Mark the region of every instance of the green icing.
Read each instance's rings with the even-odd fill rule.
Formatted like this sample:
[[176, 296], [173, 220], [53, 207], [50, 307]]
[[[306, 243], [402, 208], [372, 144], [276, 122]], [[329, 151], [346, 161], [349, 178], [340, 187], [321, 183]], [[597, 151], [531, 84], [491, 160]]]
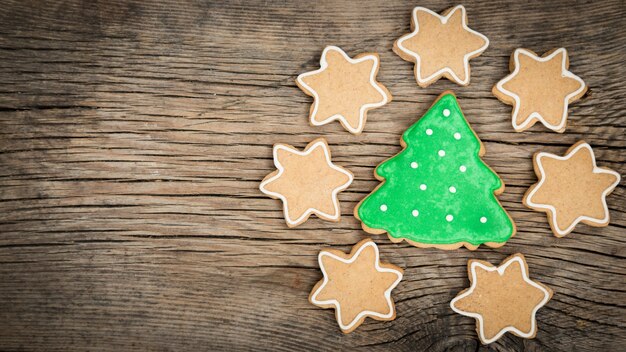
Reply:
[[446, 94], [439, 99], [420, 120], [405, 131], [402, 138], [407, 147], [398, 154], [382, 163], [376, 168], [375, 173], [386, 180], [379, 187], [363, 200], [358, 209], [358, 216], [364, 224], [371, 228], [386, 230], [390, 236], [427, 244], [451, 244], [461, 242], [477, 245], [487, 242], [503, 242], [509, 239], [515, 230], [511, 219], [495, 198], [494, 192], [502, 187], [502, 182], [497, 176], [479, 157], [480, 142], [465, 119], [454, 94]]

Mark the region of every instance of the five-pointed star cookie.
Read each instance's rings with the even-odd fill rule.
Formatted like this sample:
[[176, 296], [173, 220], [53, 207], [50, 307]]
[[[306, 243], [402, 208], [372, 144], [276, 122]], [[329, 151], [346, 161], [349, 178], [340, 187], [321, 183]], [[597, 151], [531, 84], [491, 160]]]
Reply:
[[570, 233], [579, 222], [598, 227], [609, 225], [609, 214], [605, 196], [611, 193], [620, 181], [620, 175], [616, 172], [607, 168], [597, 167], [594, 153], [590, 145], [582, 140], [571, 147], [564, 157], [542, 152], [534, 155], [534, 169], [539, 181], [529, 188], [522, 202], [531, 209], [546, 212], [553, 232], [556, 237], [562, 237]]
[[296, 83], [306, 94], [315, 98], [310, 110], [310, 121], [312, 125], [317, 126], [323, 125], [334, 120], [339, 120], [343, 127], [353, 134], [360, 134], [364, 128], [368, 110], [382, 106], [391, 101], [392, 97], [388, 90], [376, 80], [380, 60], [377, 54], [369, 53], [358, 55], [352, 60], [341, 48], [329, 46], [324, 49], [320, 61], [321, 68], [315, 71], [304, 73], [297, 77]]
[[302, 153], [290, 145], [282, 144], [274, 144], [273, 153], [274, 164], [278, 170], [271, 173], [264, 178], [260, 186], [260, 190], [273, 198], [277, 198], [283, 201], [284, 216], [289, 227], [295, 227], [306, 221], [311, 214], [315, 214], [320, 218], [331, 221], [339, 221], [340, 212], [337, 194], [347, 188], [353, 180], [353, 175], [347, 170], [332, 163], [329, 147], [325, 139], [319, 138], [308, 144]]
[[495, 341], [507, 332], [526, 338], [532, 338], [537, 334], [537, 329], [535, 316], [538, 309], [545, 305], [552, 296], [552, 292], [548, 287], [529, 278], [527, 264], [523, 255], [519, 253], [507, 258], [498, 268], [487, 262], [471, 259], [468, 263], [468, 270], [471, 287], [459, 293], [449, 304], [456, 313], [475, 318], [479, 337], [483, 344], [488, 344]]
[[413, 9], [411, 23], [412, 33], [403, 36], [394, 43], [394, 52], [404, 59], [415, 63], [414, 71], [417, 82], [420, 87], [426, 87], [440, 78], [444, 77], [462, 86], [468, 85], [470, 81], [470, 73], [469, 60], [478, 56], [487, 49], [489, 42], [487, 37], [467, 27], [467, 18], [466, 11], [462, 4], [446, 11], [441, 15], [423, 7], [417, 7]]
[[582, 79], [568, 71], [569, 61], [566, 49], [560, 48], [547, 53], [542, 57], [527, 49], [516, 49], [511, 57], [509, 66], [512, 73], [500, 81], [493, 87], [492, 91], [495, 96], [506, 104], [513, 105], [512, 124], [516, 131], [520, 132], [532, 127], [538, 120], [550, 129], [560, 133], [565, 130], [568, 110], [568, 104], [577, 100], [585, 94], [587, 87]]
[[349, 333], [362, 324], [366, 317], [386, 321], [395, 319], [395, 307], [391, 297], [391, 291], [398, 285], [403, 275], [403, 270], [395, 265], [380, 262], [378, 246], [370, 239], [365, 239], [354, 246], [349, 256], [340, 251], [329, 249], [320, 251], [318, 259], [324, 278], [315, 285], [309, 297], [310, 303], [323, 308], [334, 308], [338, 324], [344, 333]]

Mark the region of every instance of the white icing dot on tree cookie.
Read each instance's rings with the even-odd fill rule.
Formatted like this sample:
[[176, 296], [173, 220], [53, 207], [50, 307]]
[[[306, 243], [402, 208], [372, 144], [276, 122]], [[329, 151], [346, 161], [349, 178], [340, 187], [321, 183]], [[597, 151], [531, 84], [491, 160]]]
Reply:
[[454, 217], [450, 214], [449, 214], [447, 215], [446, 216], [446, 220], [449, 222], [453, 221]]
[[430, 136], [430, 135], [434, 134], [433, 133], [432, 129], [427, 129], [426, 132], [426, 134]]
[[481, 223], [486, 223], [487, 222], [487, 218], [485, 217], [481, 217], [480, 220]]
[[442, 157], [446, 155], [444, 154], [446, 154], [444, 150], [439, 150], [438, 153], [439, 156]]
[[456, 188], [454, 186], [450, 186], [449, 188], [449, 192], [452, 193], [456, 193]]
[[443, 115], [446, 117], [450, 116], [450, 110], [448, 109], [444, 109], [443, 111]]
[[427, 189], [427, 185], [425, 184], [421, 184], [419, 188], [422, 190], [422, 191]]
[[456, 140], [460, 140], [461, 138], [461, 134], [457, 132], [458, 133], [454, 133], [454, 137]]
[[459, 169], [461, 173], [462, 172], [465, 172], [467, 170], [466, 166], [462, 165], [461, 165]]
[[413, 210], [412, 213], [413, 216], [416, 217], [419, 215], [419, 211], [417, 210]]
[[387, 211], [388, 208], [386, 204], [382, 204], [380, 207], [380, 210], [384, 212]]
[[410, 168], [416, 169], [418, 167], [418, 163], [416, 162], [411, 162], [410, 166], [412, 167]]

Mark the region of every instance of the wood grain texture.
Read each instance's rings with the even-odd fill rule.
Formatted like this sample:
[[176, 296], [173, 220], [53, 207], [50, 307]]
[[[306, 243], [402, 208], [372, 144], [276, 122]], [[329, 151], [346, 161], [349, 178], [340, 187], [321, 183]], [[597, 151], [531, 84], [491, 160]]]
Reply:
[[[391, 52], [393, 41], [409, 30], [411, 8], [420, 5], [439, 11], [456, 3], [431, 1], [300, 1], [193, 2], [171, 1], [38, 1], [6, 0], [0, 8], [0, 292], [0, 350], [92, 351], [169, 350], [290, 350], [493, 351], [616, 351], [626, 345], [626, 209], [624, 180], [608, 199], [612, 223], [603, 229], [580, 225], [567, 238], [557, 239], [551, 233], [544, 213], [532, 212], [521, 204], [523, 193], [535, 180], [530, 155], [541, 150], [560, 154], [581, 138], [593, 145], [599, 163], [626, 176], [626, 68], [626, 8], [623, 1], [466, 1], [470, 26], [491, 38], [491, 45], [481, 57], [472, 60], [472, 83], [464, 88], [442, 80], [423, 90], [415, 83], [411, 65]], [[330, 310], [317, 309], [306, 300], [312, 287], [321, 278], [315, 256], [327, 246], [346, 251], [366, 235], [352, 215], [353, 206], [378, 184], [373, 175], [374, 166], [400, 151], [399, 134], [422, 115], [441, 91], [453, 89], [470, 123], [486, 145], [486, 160], [508, 185], [499, 199], [517, 223], [519, 233], [500, 249], [442, 251], [392, 243], [384, 236], [374, 236], [384, 260], [405, 268], [405, 278], [394, 292], [398, 319], [390, 322], [367, 321], [352, 334], [342, 335]], [[472, 257], [497, 263], [515, 251], [525, 254], [533, 277], [554, 289], [554, 298], [538, 313], [539, 333], [533, 341], [507, 335], [489, 347], [478, 344], [473, 319], [454, 314], [447, 304], [467, 284], [466, 261]], [[591, 90], [571, 108], [567, 132], [558, 135], [538, 125], [523, 133], [515, 133], [510, 122], [511, 107], [500, 103], [489, 90], [507, 72], [508, 59], [514, 48], [525, 47], [541, 53], [562, 45], [570, 51], [571, 70], [585, 80]], [[298, 228], [286, 229], [279, 202], [259, 193], [259, 181], [272, 170], [271, 147], [276, 141], [302, 147], [317, 137], [327, 137], [335, 162], [356, 174], [354, 184], [339, 196], [344, 218], [337, 224], [313, 218]], [[298, 73], [316, 69], [324, 45], [338, 45], [352, 56], [362, 52], [379, 52], [382, 64], [378, 78], [392, 93], [395, 101], [370, 113], [362, 136], [352, 136], [337, 123], [315, 128], [308, 125], [309, 98], [294, 85]]]

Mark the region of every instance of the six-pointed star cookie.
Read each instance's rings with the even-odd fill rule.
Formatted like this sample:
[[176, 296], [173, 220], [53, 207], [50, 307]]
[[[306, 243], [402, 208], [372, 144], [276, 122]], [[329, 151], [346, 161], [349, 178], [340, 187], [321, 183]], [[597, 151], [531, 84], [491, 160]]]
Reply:
[[537, 329], [535, 316], [538, 309], [545, 305], [551, 299], [552, 291], [544, 285], [529, 279], [528, 267], [523, 255], [519, 253], [507, 258], [498, 268], [487, 262], [471, 259], [468, 263], [468, 271], [471, 284], [470, 288], [463, 291], [451, 301], [450, 306], [456, 313], [475, 318], [479, 337], [483, 344], [488, 344], [495, 341], [507, 332], [526, 338], [532, 338], [536, 335]]
[[509, 105], [513, 105], [512, 124], [515, 130], [519, 132], [526, 130], [539, 121], [552, 130], [559, 132], [565, 131], [568, 109], [568, 104], [582, 97], [588, 89], [582, 79], [568, 71], [569, 61], [566, 49], [561, 48], [547, 53], [540, 57], [528, 49], [516, 49], [511, 57], [509, 66], [512, 73], [497, 83], [492, 90], [493, 94], [500, 100]]
[[310, 110], [310, 123], [315, 126], [323, 125], [334, 120], [339, 120], [343, 127], [353, 134], [360, 134], [364, 127], [368, 110], [382, 106], [391, 101], [392, 97], [388, 90], [376, 80], [380, 60], [377, 54], [369, 53], [358, 55], [352, 60], [340, 47], [328, 46], [323, 51], [320, 62], [321, 68], [315, 71], [304, 73], [297, 77], [296, 83], [306, 94], [315, 98]]
[[593, 150], [587, 142], [581, 141], [571, 147], [564, 157], [542, 152], [534, 155], [534, 168], [539, 181], [529, 188], [522, 202], [531, 209], [542, 211], [547, 213], [552, 230], [556, 237], [562, 237], [570, 233], [579, 222], [585, 223], [596, 227], [609, 225], [609, 213], [605, 197], [611, 193], [620, 181], [620, 174], [610, 169], [597, 167]]
[[278, 170], [266, 176], [260, 186], [260, 190], [273, 198], [280, 198], [283, 202], [284, 216], [289, 227], [294, 227], [306, 221], [311, 214], [315, 214], [320, 218], [331, 221], [339, 221], [340, 212], [337, 194], [347, 188], [353, 180], [353, 175], [347, 170], [332, 163], [329, 147], [325, 139], [319, 138], [310, 143], [302, 153], [292, 146], [284, 144], [275, 144], [273, 150], [274, 164]]
[[380, 262], [378, 246], [371, 240], [367, 239], [355, 245], [349, 255], [339, 251], [330, 249], [320, 251], [318, 259], [324, 278], [315, 285], [309, 297], [310, 303], [323, 308], [335, 308], [337, 322], [344, 333], [349, 333], [355, 329], [368, 317], [378, 320], [395, 320], [395, 307], [391, 297], [391, 291], [398, 285], [403, 275], [403, 270], [395, 265]]
[[418, 86], [425, 87], [443, 77], [464, 86], [470, 83], [470, 73], [469, 60], [480, 55], [490, 45], [487, 37], [471, 29], [467, 25], [466, 11], [462, 4], [446, 11], [441, 15], [423, 7], [417, 7], [413, 9], [411, 23], [412, 33], [403, 36], [394, 43], [394, 52], [404, 59], [415, 63], [414, 71]]

